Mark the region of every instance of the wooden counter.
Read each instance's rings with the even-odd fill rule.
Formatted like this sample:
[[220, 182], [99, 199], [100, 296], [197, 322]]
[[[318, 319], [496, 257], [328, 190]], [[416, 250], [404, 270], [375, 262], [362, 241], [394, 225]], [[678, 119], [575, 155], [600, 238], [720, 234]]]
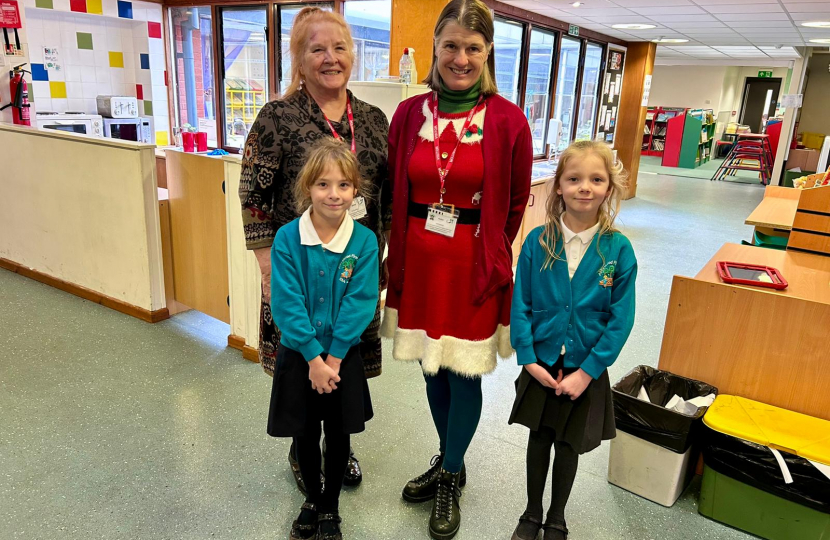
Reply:
[[799, 201], [801, 190], [776, 186], [766, 186], [764, 197], [761, 202], [745, 221], [746, 225], [751, 225], [761, 229], [772, 229], [784, 231], [788, 231], [792, 229]]
[[[694, 278], [674, 276], [659, 363], [660, 369], [712, 384], [722, 393], [733, 394], [824, 419], [830, 420], [830, 341], [830, 257], [731, 244], [725, 244]], [[729, 285], [720, 281], [715, 269], [715, 263], [722, 260], [769, 265], [779, 269], [790, 285], [785, 291]]]

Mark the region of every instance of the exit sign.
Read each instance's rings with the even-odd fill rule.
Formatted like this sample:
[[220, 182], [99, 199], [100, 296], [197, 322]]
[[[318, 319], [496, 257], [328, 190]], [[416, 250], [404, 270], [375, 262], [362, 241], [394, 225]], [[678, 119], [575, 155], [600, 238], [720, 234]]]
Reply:
[[579, 26], [575, 25], [569, 25], [569, 28], [568, 35], [578, 37], [579, 35]]
[[758, 77], [761, 78], [771, 78], [773, 74], [773, 72], [771, 71], [759, 71], [758, 73]]

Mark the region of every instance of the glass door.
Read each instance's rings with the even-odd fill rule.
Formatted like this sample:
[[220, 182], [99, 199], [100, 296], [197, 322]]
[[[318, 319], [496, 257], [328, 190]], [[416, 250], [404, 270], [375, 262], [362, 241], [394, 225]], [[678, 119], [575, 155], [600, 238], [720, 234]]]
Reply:
[[581, 94], [579, 105], [579, 113], [575, 140], [585, 140], [593, 138], [595, 132], [600, 75], [603, 55], [603, 46], [588, 42], [587, 46], [584, 64]]
[[580, 51], [581, 45], [579, 40], [562, 36], [555, 101], [555, 112], [554, 117], [562, 122], [562, 136], [557, 150], [562, 151], [570, 144], [574, 121], [574, 105], [576, 98]]
[[268, 22], [268, 6], [261, 7], [220, 8], [220, 49], [223, 54], [223, 95], [225, 118], [224, 137], [226, 146], [233, 148], [241, 148], [258, 113], [268, 100]]
[[530, 36], [530, 52], [528, 62], [527, 81], [524, 105], [525, 114], [531, 127], [534, 155], [544, 154], [547, 140], [548, 121], [550, 117], [550, 93], [556, 34], [539, 28], [532, 28]]

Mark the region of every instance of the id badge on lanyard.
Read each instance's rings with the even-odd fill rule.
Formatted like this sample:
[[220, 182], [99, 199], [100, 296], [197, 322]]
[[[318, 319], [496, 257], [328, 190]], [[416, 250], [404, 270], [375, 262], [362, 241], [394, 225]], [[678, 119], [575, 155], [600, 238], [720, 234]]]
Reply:
[[[351, 132], [352, 137], [351, 142], [351, 152], [356, 155], [356, 147], [355, 134], [353, 113], [350, 100], [347, 100], [347, 113], [349, 125]], [[331, 122], [323, 112], [324, 118], [328, 125], [334, 138], [338, 140], [342, 140], [341, 136], [337, 133], [333, 126]]]
[[367, 215], [367, 211], [365, 199], [363, 196], [358, 196], [354, 198], [352, 203], [349, 209], [350, 216], [355, 220], [359, 220]]
[[436, 203], [429, 207], [425, 226], [426, 230], [449, 237], [454, 237], [455, 231], [457, 224], [459, 212], [454, 205], [447, 205]]

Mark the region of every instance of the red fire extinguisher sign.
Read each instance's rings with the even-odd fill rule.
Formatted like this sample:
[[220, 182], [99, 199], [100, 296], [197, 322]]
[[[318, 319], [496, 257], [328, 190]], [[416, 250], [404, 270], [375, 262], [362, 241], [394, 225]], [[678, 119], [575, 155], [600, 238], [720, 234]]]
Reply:
[[18, 4], [17, 0], [0, 0], [0, 28], [20, 29], [22, 26]]

